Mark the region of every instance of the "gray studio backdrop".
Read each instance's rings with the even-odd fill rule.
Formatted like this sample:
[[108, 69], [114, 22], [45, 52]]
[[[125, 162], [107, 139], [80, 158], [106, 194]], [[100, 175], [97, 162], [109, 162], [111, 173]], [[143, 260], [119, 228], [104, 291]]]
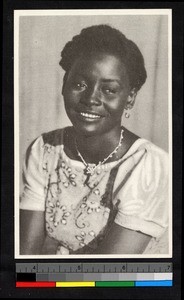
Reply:
[[61, 93], [62, 85], [62, 80], [64, 73], [62, 69], [59, 65], [60, 53], [66, 42], [72, 39], [72, 37], [80, 32], [82, 28], [98, 24], [109, 24], [123, 32], [128, 38], [133, 40], [137, 44], [144, 56], [148, 77], [146, 83], [138, 93], [135, 105], [131, 112], [131, 115], [129, 119], [122, 118], [122, 122], [126, 127], [140, 136], [146, 138], [165, 150], [168, 151], [168, 22], [168, 16], [151, 15], [101, 16], [86, 16], [20, 16], [19, 39], [19, 80], [19, 112], [20, 164], [20, 171], [22, 168], [22, 163], [27, 148], [32, 141], [34, 139], [42, 133], [59, 128], [64, 127], [70, 124], [65, 112]]

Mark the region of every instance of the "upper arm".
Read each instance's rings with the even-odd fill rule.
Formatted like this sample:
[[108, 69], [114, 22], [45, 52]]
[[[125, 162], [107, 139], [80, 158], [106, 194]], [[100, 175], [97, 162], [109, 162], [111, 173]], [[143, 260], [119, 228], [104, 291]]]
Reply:
[[28, 149], [26, 155], [23, 172], [24, 185], [24, 189], [21, 197], [21, 201], [19, 205], [20, 211], [20, 254], [40, 254], [45, 233], [44, 222], [45, 197], [44, 192], [45, 179], [45, 175], [43, 171], [43, 155], [44, 151], [42, 138], [40, 137], [33, 142]]
[[44, 211], [45, 209], [45, 193], [44, 189], [46, 182], [46, 174], [44, 171], [44, 148], [43, 139], [40, 137], [28, 148], [24, 164], [23, 170], [24, 188], [21, 196], [20, 209], [25, 210], [31, 210]]
[[143, 233], [125, 228], [115, 223], [113, 223], [112, 227], [108, 235], [104, 240], [96, 251], [97, 254], [139, 254], [143, 253], [151, 238], [152, 237]]
[[[105, 239], [103, 245], [102, 253], [123, 253], [127, 254], [136, 253], [143, 253], [151, 238], [160, 238], [165, 231], [168, 225], [168, 159], [166, 154], [159, 150], [152, 149], [152, 146], [148, 145], [146, 149], [141, 149], [136, 154], [140, 156], [136, 165], [134, 165], [134, 161], [132, 161], [133, 166], [129, 166], [130, 162], [127, 161], [127, 165], [123, 165], [119, 169], [117, 176], [117, 181], [120, 185], [116, 184], [117, 193], [115, 198], [119, 200], [118, 211], [109, 235]], [[123, 182], [122, 178], [127, 178]]]
[[24, 255], [26, 254], [30, 255], [31, 254], [41, 254], [41, 251], [45, 236], [44, 219], [44, 212], [42, 211], [21, 210], [20, 210], [20, 254]]

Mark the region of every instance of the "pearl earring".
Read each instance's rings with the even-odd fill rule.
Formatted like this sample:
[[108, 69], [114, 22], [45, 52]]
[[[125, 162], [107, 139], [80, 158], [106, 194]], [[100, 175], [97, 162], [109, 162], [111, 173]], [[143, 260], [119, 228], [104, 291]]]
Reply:
[[125, 114], [125, 118], [129, 118], [130, 116], [130, 115], [127, 111]]

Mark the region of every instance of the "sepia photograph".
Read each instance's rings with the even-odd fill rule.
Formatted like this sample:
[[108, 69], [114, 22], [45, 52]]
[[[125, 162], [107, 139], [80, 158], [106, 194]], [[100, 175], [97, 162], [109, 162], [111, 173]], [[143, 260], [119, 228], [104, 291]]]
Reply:
[[159, 258], [172, 257], [172, 97], [171, 59], [172, 15], [170, 9], [150, 9], [88, 10], [14, 10], [14, 122], [15, 192], [14, 200], [15, 214], [15, 258], [99, 258]]

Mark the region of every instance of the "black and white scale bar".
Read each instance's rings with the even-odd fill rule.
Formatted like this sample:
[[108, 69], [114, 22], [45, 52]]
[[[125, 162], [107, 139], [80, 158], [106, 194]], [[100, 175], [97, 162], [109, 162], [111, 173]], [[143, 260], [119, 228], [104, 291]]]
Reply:
[[117, 274], [125, 273], [173, 273], [173, 267], [171, 262], [166, 262], [158, 263], [160, 262], [152, 263], [118, 263], [120, 262], [114, 263], [75, 263], [68, 262], [70, 263], [16, 263], [16, 273], [35, 273], [39, 274], [41, 273], [48, 274], [55, 273], [53, 274], [62, 273], [119, 273]]

